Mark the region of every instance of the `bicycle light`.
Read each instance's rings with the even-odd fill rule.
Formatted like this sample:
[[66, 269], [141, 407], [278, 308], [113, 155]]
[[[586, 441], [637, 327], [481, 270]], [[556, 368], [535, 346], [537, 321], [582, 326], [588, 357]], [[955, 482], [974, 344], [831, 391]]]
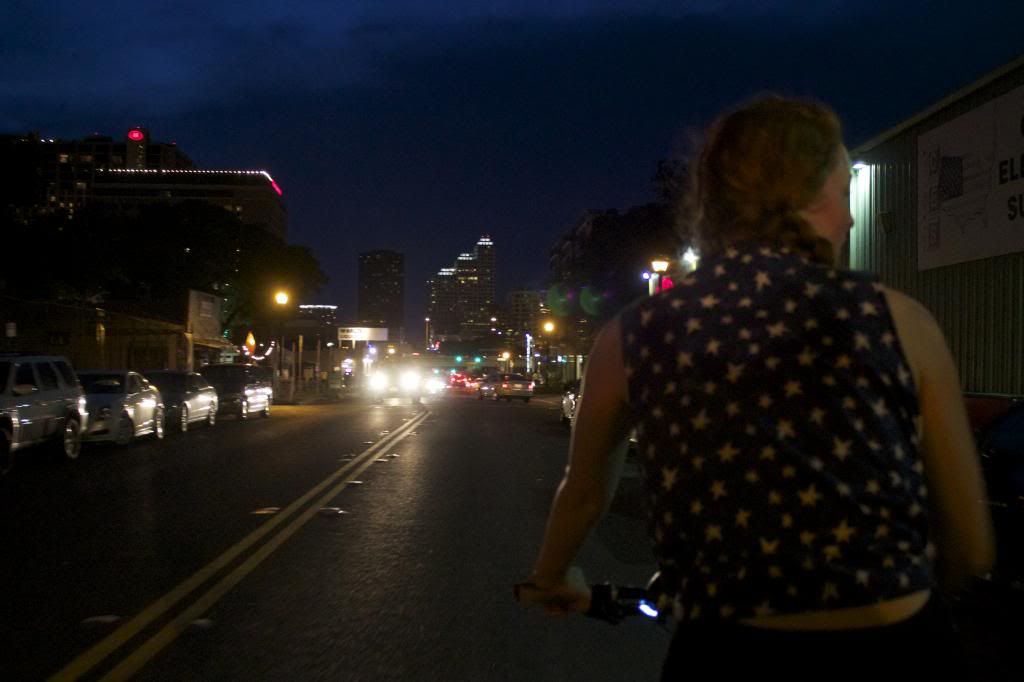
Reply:
[[648, 617], [653, 619], [657, 619], [659, 615], [659, 611], [647, 602], [642, 600], [638, 604], [637, 609], [643, 614]]

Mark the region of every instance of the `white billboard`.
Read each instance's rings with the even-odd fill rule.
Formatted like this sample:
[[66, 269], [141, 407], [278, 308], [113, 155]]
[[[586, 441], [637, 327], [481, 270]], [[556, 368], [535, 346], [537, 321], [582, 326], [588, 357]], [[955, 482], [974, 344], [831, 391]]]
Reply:
[[338, 327], [338, 341], [388, 341], [388, 328], [351, 327]]
[[922, 270], [989, 257], [1024, 251], [1024, 85], [918, 137], [917, 145], [918, 211], [918, 267]]

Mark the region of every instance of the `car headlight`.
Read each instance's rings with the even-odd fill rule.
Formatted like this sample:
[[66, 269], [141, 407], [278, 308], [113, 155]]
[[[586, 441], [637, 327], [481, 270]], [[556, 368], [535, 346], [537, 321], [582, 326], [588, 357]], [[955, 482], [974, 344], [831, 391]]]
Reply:
[[387, 389], [388, 383], [386, 375], [382, 374], [374, 374], [369, 381], [369, 387], [375, 391], [382, 391]]
[[80, 415], [85, 416], [87, 413], [86, 399], [83, 397], [78, 398], [78, 411]]
[[420, 387], [421, 383], [421, 377], [417, 372], [411, 371], [407, 371], [400, 377], [400, 387], [406, 391], [413, 391]]

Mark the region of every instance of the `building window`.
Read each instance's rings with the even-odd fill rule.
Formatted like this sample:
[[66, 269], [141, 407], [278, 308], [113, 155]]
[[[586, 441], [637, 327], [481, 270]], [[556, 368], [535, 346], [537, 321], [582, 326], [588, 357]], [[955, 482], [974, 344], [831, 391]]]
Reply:
[[65, 164], [69, 162], [69, 155], [66, 153], [62, 153], [60, 154], [59, 155], [59, 163]]

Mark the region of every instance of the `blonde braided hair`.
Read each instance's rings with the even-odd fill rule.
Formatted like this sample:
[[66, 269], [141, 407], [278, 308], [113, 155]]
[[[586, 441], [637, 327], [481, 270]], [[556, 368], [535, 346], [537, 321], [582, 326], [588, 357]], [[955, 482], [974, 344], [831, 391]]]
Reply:
[[714, 254], [739, 241], [751, 239], [778, 244], [802, 252], [814, 261], [832, 265], [835, 256], [831, 243], [819, 236], [799, 214], [820, 192], [843, 144], [841, 126], [837, 115], [826, 106], [815, 102], [767, 96], [721, 116], [709, 129], [690, 192], [684, 200], [689, 208], [691, 228], [702, 256]]

